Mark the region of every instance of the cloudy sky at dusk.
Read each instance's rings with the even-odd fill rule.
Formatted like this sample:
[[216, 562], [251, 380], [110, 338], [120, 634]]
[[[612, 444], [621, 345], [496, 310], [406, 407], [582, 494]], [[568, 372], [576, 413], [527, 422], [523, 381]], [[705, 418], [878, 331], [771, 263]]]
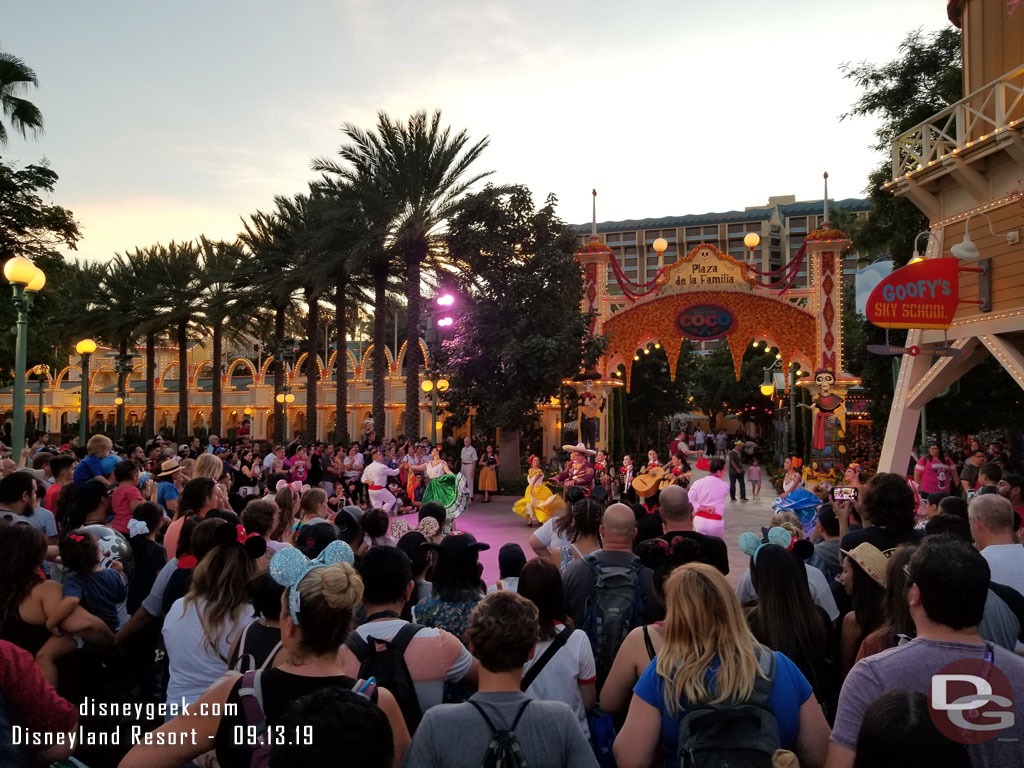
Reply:
[[874, 120], [838, 120], [859, 94], [838, 68], [845, 62], [891, 60], [908, 30], [936, 30], [947, 24], [942, 0], [862, 0], [850, 4], [797, 0], [696, 3], [691, 0], [584, 1], [354, 0], [179, 0], [171, 2], [40, 0], [4, 8], [0, 49], [23, 58], [39, 76], [40, 88], [29, 95], [43, 110], [47, 132], [38, 142], [14, 136], [2, 152], [5, 162], [34, 162], [45, 156], [61, 177], [54, 201], [71, 208], [83, 226], [82, 256], [101, 258], [137, 246], [199, 236], [231, 238], [239, 229], [239, 216], [270, 207], [273, 194], [301, 192], [310, 178], [309, 160], [336, 152], [343, 121], [371, 128], [378, 109], [400, 118], [417, 109], [442, 109], [446, 122], [492, 141], [481, 162], [497, 182], [527, 184], [538, 201], [553, 191], [563, 218], [574, 223], [590, 220], [590, 188], [598, 188], [598, 217], [603, 220], [700, 213], [766, 203], [769, 195], [794, 194], [800, 199], [820, 197], [822, 171], [829, 170], [831, 197], [859, 196], [879, 156], [872, 151]]

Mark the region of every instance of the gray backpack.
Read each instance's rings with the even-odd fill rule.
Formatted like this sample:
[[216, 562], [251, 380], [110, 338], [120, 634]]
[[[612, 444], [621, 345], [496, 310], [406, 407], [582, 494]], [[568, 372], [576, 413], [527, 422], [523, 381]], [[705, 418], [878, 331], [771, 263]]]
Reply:
[[778, 723], [769, 703], [774, 683], [776, 657], [773, 651], [756, 647], [760, 670], [767, 678], [757, 675], [751, 696], [743, 702], [706, 703], [687, 709], [680, 718], [677, 754], [680, 768], [771, 768], [773, 754], [781, 745]]

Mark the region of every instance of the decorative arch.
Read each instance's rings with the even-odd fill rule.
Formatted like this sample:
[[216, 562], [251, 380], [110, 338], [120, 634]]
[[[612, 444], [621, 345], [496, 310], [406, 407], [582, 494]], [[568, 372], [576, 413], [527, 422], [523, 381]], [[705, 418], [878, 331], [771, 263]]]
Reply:
[[[408, 342], [404, 341], [400, 347], [397, 362], [393, 367], [393, 373], [399, 373], [404, 365]], [[419, 339], [419, 344], [424, 363], [424, 365], [429, 365], [429, 356], [426, 344], [422, 339]]]
[[[366, 379], [367, 362], [372, 364], [374, 345], [370, 344], [364, 351], [359, 361], [358, 367], [356, 368], [357, 378]], [[388, 367], [389, 373], [393, 370], [394, 362], [389, 349], [385, 346], [385, 353], [386, 363]]]
[[54, 382], [54, 386], [59, 387], [67, 375], [73, 370], [78, 371], [81, 378], [82, 370], [78, 365], [68, 365], [58, 373]]
[[144, 378], [145, 374], [146, 367], [144, 363], [140, 363], [132, 367], [131, 371], [127, 375], [126, 380], [126, 385], [129, 380], [138, 373], [139, 378]]
[[210, 358], [200, 363], [196, 366], [191, 380], [187, 384], [194, 390], [197, 386], [198, 379], [201, 373], [206, 366], [210, 366], [212, 370], [213, 362]]
[[228, 365], [226, 372], [227, 381], [230, 382], [234, 368], [240, 363], [249, 369], [254, 385], [257, 381], [259, 375], [253, 363], [248, 358], [237, 358]]
[[51, 372], [51, 368], [44, 364], [40, 364], [28, 369], [26, 376], [45, 376], [48, 386], [54, 386], [54, 378]]
[[[176, 361], [168, 364], [161, 372], [159, 379], [162, 388], [166, 391], [167, 372], [172, 369], [178, 369], [178, 364]], [[181, 379], [181, 374], [179, 370], [178, 378]], [[181, 382], [179, 380], [179, 386], [181, 386]]]
[[[304, 352], [298, 358], [292, 370], [291, 377], [292, 382], [298, 377], [299, 373], [302, 369], [302, 365], [308, 357], [308, 353]], [[314, 358], [318, 368], [318, 379], [323, 378], [324, 368], [322, 361], [319, 355], [315, 355]]]
[[630, 386], [633, 357], [638, 348], [653, 341], [661, 342], [668, 358], [670, 375], [675, 377], [680, 354], [680, 342], [683, 336], [676, 326], [676, 317], [688, 307], [708, 304], [722, 306], [733, 315], [733, 323], [727, 334], [735, 375], [739, 379], [743, 356], [747, 347], [756, 338], [773, 338], [782, 355], [782, 364], [786, 369], [795, 359], [805, 365], [812, 357], [815, 349], [816, 323], [812, 314], [783, 300], [755, 294], [735, 291], [693, 291], [660, 297], [620, 312], [605, 322], [603, 330], [609, 341], [605, 355], [606, 365], [621, 364], [625, 367], [627, 392]]
[[[269, 356], [265, 361], [259, 372], [258, 381], [257, 383], [262, 384], [266, 384], [266, 377], [271, 366], [274, 360], [273, 356]], [[285, 372], [285, 378], [288, 379], [290, 375], [287, 363], [284, 364]]]
[[94, 390], [97, 377], [102, 373], [113, 373], [116, 377], [116, 371], [112, 366], [106, 365], [100, 365], [91, 375], [89, 385], [90, 390]]
[[[338, 352], [336, 351], [331, 354], [326, 367], [327, 377], [327, 381], [337, 380], [336, 367]], [[347, 347], [344, 351], [348, 358], [348, 363], [347, 367], [350, 377], [355, 375], [357, 368], [357, 364], [354, 355]]]

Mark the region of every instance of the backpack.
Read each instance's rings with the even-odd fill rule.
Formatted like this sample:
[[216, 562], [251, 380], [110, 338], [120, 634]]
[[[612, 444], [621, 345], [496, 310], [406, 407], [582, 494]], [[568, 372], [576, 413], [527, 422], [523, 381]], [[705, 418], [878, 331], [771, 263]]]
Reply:
[[602, 685], [612, 666], [616, 654], [623, 641], [630, 631], [643, 623], [643, 596], [640, 583], [640, 561], [636, 557], [627, 567], [603, 565], [593, 553], [584, 558], [592, 570], [593, 584], [586, 606], [583, 628], [591, 641], [597, 674], [598, 689]]
[[468, 701], [481, 715], [490, 729], [492, 735], [481, 764], [481, 768], [530, 768], [515, 737], [514, 732], [524, 712], [531, 700], [527, 699], [523, 702], [516, 715], [510, 728], [501, 730], [497, 729], [479, 704], [473, 700]]
[[743, 702], [706, 703], [688, 710], [680, 717], [677, 753], [680, 768], [771, 768], [773, 753], [781, 747], [779, 729], [776, 717], [769, 704], [774, 681], [776, 658], [775, 653], [766, 649], [756, 648], [760, 670], [768, 679], [758, 674], [750, 698]]
[[[241, 678], [241, 684], [238, 691], [243, 717], [247, 727], [246, 733], [252, 735], [246, 739], [247, 743], [262, 742], [262, 737], [268, 728], [266, 720], [261, 679], [264, 669], [246, 671]], [[250, 759], [250, 768], [268, 768], [273, 743], [260, 743], [253, 747]], [[376, 703], [376, 685], [370, 681], [360, 679], [356, 681], [351, 690]]]
[[422, 717], [422, 713], [412, 678], [404, 657], [405, 652], [411, 640], [423, 627], [413, 623], [407, 623], [389, 640], [382, 640], [370, 636], [366, 641], [356, 632], [352, 632], [344, 643], [360, 663], [359, 676], [366, 679], [375, 679], [377, 685], [388, 689], [397, 701], [410, 734], [414, 733]]

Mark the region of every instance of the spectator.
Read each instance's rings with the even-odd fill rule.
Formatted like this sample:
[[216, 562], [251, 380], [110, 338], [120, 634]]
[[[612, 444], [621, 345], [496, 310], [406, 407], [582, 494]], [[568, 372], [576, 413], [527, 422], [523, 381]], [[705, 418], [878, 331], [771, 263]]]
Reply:
[[73, 475], [73, 480], [78, 486], [92, 479], [102, 480], [108, 482], [115, 466], [118, 461], [118, 457], [110, 455], [113, 443], [106, 435], [96, 434], [89, 438], [86, 448], [89, 454], [78, 464]]
[[140, 471], [136, 462], [127, 459], [117, 463], [114, 468], [114, 479], [118, 486], [113, 490], [111, 506], [113, 513], [113, 519], [110, 523], [110, 527], [125, 535], [129, 535], [129, 522], [132, 518], [132, 513], [137, 506], [147, 500], [155, 500], [156, 487], [148, 478], [144, 486], [140, 491], [139, 483]]
[[[619, 768], [637, 768], [651, 765], [660, 751], [668, 768], [679, 768], [678, 754], [685, 744], [679, 744], [680, 722], [706, 705], [729, 701], [769, 710], [778, 724], [779, 748], [794, 749], [803, 765], [823, 764], [829, 728], [807, 680], [785, 655], [765, 649], [752, 636], [733, 590], [718, 570], [704, 563], [690, 563], [675, 570], [665, 584], [667, 610], [664, 642], [657, 658], [650, 663], [637, 684], [626, 720], [615, 741], [614, 754]], [[772, 758], [770, 752], [762, 755], [765, 764]], [[731, 742], [727, 749], [742, 746]]]
[[[367, 690], [365, 684], [344, 675], [338, 662], [338, 650], [348, 633], [354, 611], [362, 595], [362, 583], [351, 563], [354, 557], [348, 545], [338, 541], [313, 562], [306, 559], [295, 547], [275, 554], [269, 571], [285, 589], [282, 605], [282, 642], [287, 660], [278, 668], [266, 669], [252, 685], [259, 685], [260, 703], [265, 726], [273, 727], [283, 722], [293, 701], [323, 689]], [[244, 677], [232, 673], [209, 688], [188, 712], [161, 726], [154, 734], [190, 732], [195, 727], [195, 736], [176, 744], [137, 744], [121, 763], [119, 768], [177, 768], [214, 746], [220, 768], [246, 768], [253, 764], [253, 742], [235, 737], [239, 729], [258, 729], [258, 723], [248, 721], [240, 692]], [[408, 733], [394, 699], [384, 688], [371, 693], [391, 724], [394, 756], [393, 768], [399, 766], [408, 743]], [[201, 709], [231, 713], [223, 716], [198, 714]], [[350, 730], [347, 724], [340, 731]]]
[[882, 610], [883, 622], [881, 626], [866, 636], [861, 643], [855, 661], [894, 647], [913, 638], [916, 633], [906, 597], [906, 591], [909, 586], [905, 571], [909, 566], [910, 560], [917, 547], [911, 543], [898, 548], [889, 559], [886, 568], [886, 584], [882, 600]]
[[[340, 651], [338, 658], [344, 672], [352, 677], [365, 676], [360, 673], [361, 666], [370, 653], [370, 644], [383, 648], [385, 643], [395, 643], [401, 632], [400, 648], [414, 688], [416, 702], [403, 702], [398, 692], [390, 688], [397, 698], [411, 732], [429, 709], [442, 703], [445, 683], [463, 681], [475, 687], [477, 672], [471, 655], [456, 636], [445, 630], [433, 627], [418, 627], [401, 618], [401, 611], [415, 588], [409, 558], [398, 547], [374, 547], [367, 551], [360, 565], [364, 589], [362, 600], [366, 614], [366, 621], [354, 630]], [[378, 680], [385, 688], [394, 681]]]
[[50, 468], [53, 475], [54, 481], [47, 489], [43, 505], [48, 510], [56, 514], [59, 498], [63, 487], [73, 481], [73, 474], [76, 461], [73, 456], [60, 455], [53, 458], [50, 463]]
[[693, 510], [687, 490], [677, 485], [669, 485], [660, 491], [660, 512], [664, 529], [663, 538], [667, 543], [678, 537], [689, 539], [696, 543], [701, 553], [700, 560], [716, 567], [725, 575], [729, 574], [729, 561], [727, 548], [724, 540], [716, 536], [711, 536], [698, 532], [694, 529]]
[[48, 543], [53, 544], [57, 542], [57, 530], [54, 515], [45, 509], [36, 508], [37, 480], [31, 473], [24, 471], [15, 471], [0, 479], [0, 517], [5, 517], [13, 523], [26, 523], [42, 532], [47, 538]]
[[472, 610], [483, 596], [478, 553], [491, 548], [489, 544], [478, 542], [472, 534], [462, 531], [454, 531], [442, 539], [439, 545], [429, 541], [424, 546], [437, 552], [431, 597], [419, 601], [413, 609], [413, 618], [417, 623], [446, 630], [466, 643], [465, 633]]
[[113, 561], [111, 568], [104, 568], [100, 563], [101, 558], [97, 540], [93, 533], [84, 528], [67, 534], [60, 542], [61, 560], [68, 573], [63, 589], [64, 598], [59, 606], [58, 615], [49, 617], [46, 627], [52, 631], [66, 618], [70, 616], [79, 604], [92, 614], [102, 619], [114, 633], [128, 620], [125, 605], [128, 593], [122, 565], [119, 561]]
[[998, 494], [998, 485], [1003, 476], [1003, 472], [998, 463], [991, 461], [980, 465], [978, 476], [978, 487], [976, 491], [976, 495]]
[[[911, 558], [908, 577], [910, 584], [907, 598], [918, 636], [911, 642], [866, 658], [856, 664], [843, 684], [829, 752], [828, 768], [846, 768], [854, 763], [857, 741], [868, 707], [887, 690], [902, 689], [924, 693], [930, 692], [933, 676], [954, 661], [988, 658], [1009, 680], [1014, 691], [1024, 690], [1024, 660], [1007, 650], [983, 641], [976, 630], [983, 616], [989, 580], [989, 569], [985, 559], [968, 544], [951, 536], [928, 536]], [[990, 741], [967, 746], [973, 765], [1019, 765], [1024, 763], [1024, 698], [1018, 696], [1014, 704], [1015, 722]]]
[[[563, 574], [567, 614], [575, 627], [582, 628], [590, 638], [597, 668], [599, 689], [611, 667], [619, 647], [632, 628], [660, 619], [661, 610], [654, 592], [652, 570], [641, 563], [631, 549], [637, 526], [633, 512], [627, 505], [616, 503], [605, 509], [601, 529], [603, 547], [571, 565]], [[624, 598], [630, 601], [628, 606], [621, 605]]]
[[216, 480], [206, 477], [198, 477], [188, 481], [182, 489], [181, 495], [178, 501], [178, 510], [166, 530], [164, 538], [164, 546], [168, 551], [177, 553], [178, 539], [182, 526], [187, 518], [195, 516], [202, 520], [209, 511], [216, 508]]
[[965, 520], [968, 520], [967, 502], [965, 499], [955, 496], [946, 496], [939, 502], [938, 509], [938, 514], [948, 514], [960, 517]]
[[929, 495], [935, 493], [949, 494], [953, 488], [958, 488], [960, 484], [954, 463], [945, 453], [941, 445], [933, 440], [928, 443], [927, 453], [919, 459], [914, 469], [914, 482], [920, 489], [921, 496], [925, 498]]
[[841, 570], [839, 561], [840, 549], [840, 527], [838, 518], [832, 505], [827, 503], [819, 507], [816, 529], [811, 541], [818, 541], [814, 546], [814, 553], [808, 561], [808, 564], [818, 569], [824, 576], [827, 584], [831, 584], [838, 576]]
[[229, 654], [228, 665], [230, 669], [241, 672], [281, 665], [285, 660], [285, 655], [280, 653], [283, 646], [281, 639], [281, 616], [284, 587], [277, 583], [267, 571], [261, 571], [246, 584], [246, 592], [257, 616], [242, 631]]
[[157, 478], [157, 501], [163, 508], [167, 516], [172, 518], [176, 516], [178, 509], [178, 499], [184, 484], [184, 479], [181, 465], [177, 459], [171, 458], [160, 463]]
[[1011, 587], [1024, 595], [1024, 546], [1014, 540], [1013, 509], [1009, 500], [999, 495], [988, 494], [971, 499], [969, 507], [970, 528], [976, 545], [989, 566], [993, 582]]
[[337, 687], [321, 689], [296, 700], [282, 719], [283, 733], [308, 733], [310, 738], [287, 741], [272, 748], [269, 760], [269, 768], [290, 768], [301, 765], [317, 768], [338, 765], [350, 765], [362, 768], [391, 768], [394, 760], [393, 732], [387, 716], [376, 704], [363, 694]]
[[158, 575], [167, 562], [167, 550], [157, 542], [164, 520], [163, 512], [160, 507], [151, 502], [145, 502], [136, 506], [132, 513], [132, 518], [128, 523], [134, 570], [129, 584], [126, 608], [129, 615], [137, 611], [143, 600], [149, 593]]
[[[853, 530], [843, 535], [841, 541], [841, 550], [848, 552], [865, 542], [871, 544], [886, 556], [899, 545], [907, 542], [920, 540], [921, 532], [914, 530], [917, 501], [915, 494], [902, 476], [894, 473], [880, 473], [873, 476], [863, 490], [860, 509], [865, 527], [859, 530]], [[843, 502], [836, 505], [841, 527], [848, 518], [849, 502]]]
[[987, 456], [980, 446], [977, 450], [973, 450], [965, 461], [963, 468], [960, 474], [960, 478], [962, 489], [965, 494], [969, 495], [976, 491], [978, 486], [979, 470], [980, 466], [987, 461]]
[[732, 450], [728, 452], [727, 456], [729, 480], [729, 491], [731, 500], [736, 502], [736, 496], [735, 489], [737, 482], [740, 490], [740, 501], [747, 501], [745, 479], [745, 473], [743, 463], [743, 456], [741, 450], [744, 444], [743, 440], [736, 441]]
[[928, 698], [918, 691], [892, 690], [883, 694], [866, 709], [858, 736], [853, 768], [933, 768], [938, 765], [947, 768], [970, 768], [971, 763], [966, 747], [953, 741], [939, 731], [929, 713]]
[[498, 556], [499, 574], [499, 580], [488, 589], [488, 593], [500, 590], [517, 591], [520, 573], [526, 562], [526, 557], [520, 545], [515, 543], [507, 543], [500, 548]]
[[523, 690], [532, 699], [544, 701], [562, 701], [573, 709], [585, 739], [591, 736], [586, 714], [596, 702], [596, 673], [592, 650], [587, 636], [583, 631], [567, 626], [561, 575], [551, 562], [537, 558], [523, 567], [519, 583], [519, 592], [536, 606], [539, 616], [540, 639], [531, 658], [524, 667]]
[[496, 730], [510, 730], [526, 763], [533, 766], [564, 766], [568, 768], [597, 768], [594, 755], [576, 723], [577, 719], [568, 706], [559, 701], [533, 701], [520, 691], [523, 668], [533, 652], [538, 636], [538, 611], [528, 599], [509, 591], [500, 591], [485, 597], [473, 611], [467, 634], [480, 666], [480, 685], [484, 692], [474, 694], [466, 703], [442, 705], [427, 711], [410, 747], [407, 764], [419, 768], [479, 768]]
[[840, 644], [840, 670], [845, 674], [853, 665], [862, 642], [872, 632], [882, 625], [882, 600], [886, 584], [887, 558], [872, 544], [864, 542], [851, 551], [843, 551], [844, 559], [840, 578], [846, 593], [851, 599], [852, 610], [843, 617]]

